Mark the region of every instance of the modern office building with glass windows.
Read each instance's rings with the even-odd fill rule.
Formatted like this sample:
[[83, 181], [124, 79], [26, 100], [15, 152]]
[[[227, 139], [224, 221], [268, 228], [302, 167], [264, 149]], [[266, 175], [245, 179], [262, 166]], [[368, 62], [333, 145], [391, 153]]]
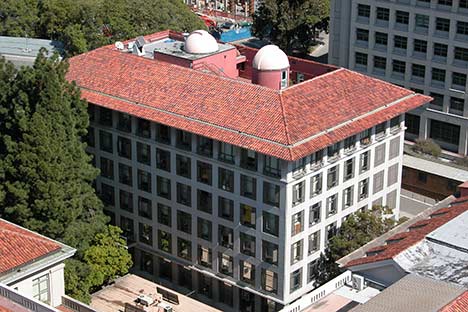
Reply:
[[464, 155], [468, 154], [468, 111], [466, 90], [468, 67], [468, 0], [332, 0], [329, 63], [345, 67], [402, 86], [422, 94], [430, 95], [434, 99], [430, 104], [406, 114], [407, 138], [431, 138], [445, 150]]
[[91, 51], [70, 59], [69, 80], [76, 82], [88, 103], [91, 122], [88, 137], [88, 149], [101, 173], [95, 184], [112, 222], [123, 229], [134, 257], [136, 271], [143, 276], [198, 298], [227, 311], [278, 311], [314, 289], [317, 260], [330, 238], [349, 215], [361, 209], [369, 209], [376, 204], [389, 206], [393, 211], [394, 217], [398, 217], [404, 129], [403, 113], [428, 102], [430, 98], [349, 70], [288, 57], [276, 46], [267, 46], [258, 51], [218, 43], [205, 31], [195, 31], [187, 37], [173, 32], [163, 32]]

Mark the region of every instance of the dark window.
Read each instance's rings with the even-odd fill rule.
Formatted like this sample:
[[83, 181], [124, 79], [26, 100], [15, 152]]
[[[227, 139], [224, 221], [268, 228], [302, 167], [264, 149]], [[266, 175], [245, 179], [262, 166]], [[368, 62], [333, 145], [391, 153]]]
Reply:
[[112, 119], [112, 110], [103, 107], [99, 107], [99, 123], [104, 126], [112, 127], [113, 124]]
[[130, 159], [132, 158], [132, 149], [131, 140], [127, 138], [121, 137], [119, 135], [117, 142], [118, 151], [118, 155], [125, 158]]
[[462, 22], [458, 21], [457, 24], [457, 34], [464, 35], [468, 35], [468, 23], [466, 22]]
[[158, 203], [158, 222], [169, 227], [171, 227], [172, 222], [171, 207], [160, 203]]
[[445, 57], [447, 57], [448, 50], [448, 46], [444, 44], [436, 43], [434, 43], [434, 55]]
[[393, 61], [393, 72], [399, 73], [403, 73], [404, 74], [406, 70], [406, 63], [404, 61], [394, 60]]
[[138, 196], [138, 212], [139, 216], [141, 216], [145, 218], [152, 219], [152, 202], [151, 200], [140, 196], [139, 198]]
[[126, 185], [131, 186], [133, 185], [132, 178], [132, 167], [119, 163], [119, 182]]
[[137, 120], [137, 129], [136, 134], [139, 136], [146, 138], [150, 138], [151, 136], [151, 122], [147, 120], [139, 118]]
[[432, 68], [432, 80], [436, 81], [445, 82], [445, 79], [446, 73], [444, 69]]
[[89, 147], [95, 147], [95, 131], [93, 127], [89, 127], [86, 136], [86, 142]]
[[159, 169], [164, 170], [170, 172], [170, 160], [171, 156], [169, 151], [167, 151], [157, 148], [156, 151], [156, 167]]
[[388, 43], [388, 34], [380, 32], [376, 32], [375, 35], [375, 42], [376, 44], [385, 45], [385, 47]]
[[429, 26], [429, 16], [426, 15], [416, 14], [415, 25], [417, 27], [424, 28], [428, 28]]
[[395, 35], [394, 38], [394, 47], [397, 48], [403, 49], [407, 49], [407, 37], [406, 37]]
[[212, 222], [201, 218], [198, 218], [197, 221], [198, 227], [197, 225], [198, 233], [198, 237], [211, 242], [212, 240]]
[[369, 39], [369, 31], [365, 29], [359, 29], [359, 27], [356, 31], [356, 39], [359, 41], [366, 41], [366, 43]]
[[396, 23], [405, 24], [409, 24], [409, 14], [408, 12], [400, 11], [396, 11]]
[[463, 114], [464, 106], [464, 100], [463, 98], [459, 98], [451, 97], [450, 100], [450, 112], [458, 115], [462, 115]]
[[255, 245], [255, 237], [241, 232], [240, 235], [240, 252], [248, 256], [256, 257], [255, 256], [255, 250], [256, 252]]
[[233, 230], [230, 228], [220, 225], [219, 226], [219, 232], [218, 236], [219, 240], [219, 244], [224, 247], [233, 249]]
[[416, 64], [412, 64], [412, 75], [416, 77], [419, 77], [424, 78], [425, 76], [425, 66], [423, 65]]
[[151, 193], [152, 186], [151, 185], [151, 173], [138, 169], [137, 171], [138, 189], [146, 192]]
[[185, 184], [179, 183], [178, 182], [176, 187], [177, 195], [177, 202], [183, 205], [191, 207], [191, 186]]
[[427, 41], [416, 39], [414, 39], [414, 51], [416, 52], [427, 53]]
[[169, 200], [171, 199], [171, 183], [169, 179], [159, 176], [157, 178], [157, 195], [161, 197], [165, 198]]
[[244, 175], [241, 174], [240, 179], [240, 195], [251, 199], [256, 200], [256, 179], [252, 177]]
[[460, 130], [460, 126], [440, 121], [434, 120], [430, 120], [430, 137], [433, 139], [443, 141], [452, 144], [457, 145], [459, 144]]
[[212, 213], [212, 194], [209, 192], [202, 190], [197, 190], [197, 204], [198, 210], [200, 210], [210, 214]]
[[204, 162], [197, 161], [197, 181], [205, 184], [210, 185], [212, 184], [212, 165]]
[[101, 150], [109, 153], [113, 153], [113, 147], [112, 134], [108, 132], [101, 130], [99, 132], [100, 148]]
[[385, 57], [374, 56], [374, 67], [376, 68], [385, 70], [386, 68], [386, 62], [387, 62]]
[[118, 112], [118, 122], [117, 126], [118, 130], [130, 133], [132, 132], [132, 119], [130, 115], [123, 113]]
[[190, 214], [182, 211], [177, 210], [177, 229], [188, 234], [191, 234], [191, 226], [192, 219]]
[[370, 16], [370, 5], [358, 4], [358, 16], [363, 17], [369, 18]]
[[242, 149], [241, 152], [241, 164], [240, 162], [241, 167], [249, 170], [256, 171], [257, 171], [257, 159], [258, 157], [256, 152], [252, 150], [244, 149]]
[[218, 155], [219, 159], [225, 162], [232, 163], [234, 163], [234, 146], [230, 144], [222, 142], [219, 142], [219, 148]]
[[420, 123], [420, 116], [409, 114], [407, 113], [405, 116], [405, 126], [407, 127], [406, 132], [409, 133], [417, 135], [419, 135]]
[[462, 8], [468, 8], [468, 0], [459, 0], [459, 7]]
[[263, 182], [263, 202], [270, 205], [277, 207], [279, 207], [280, 201], [280, 186], [267, 182]]
[[139, 241], [148, 245], [152, 245], [153, 240], [152, 237], [153, 235], [152, 230], [152, 226], [146, 224], [140, 223], [139, 224]]
[[264, 211], [263, 214], [263, 232], [273, 235], [278, 237], [279, 233], [279, 218], [278, 216]]
[[114, 187], [111, 186], [104, 183], [101, 183], [101, 198], [103, 202], [106, 206], [114, 206], [115, 204], [115, 194]]
[[176, 146], [181, 149], [191, 151], [192, 147], [192, 137], [191, 133], [181, 130], [176, 130]]
[[103, 157], [100, 158], [100, 162], [101, 176], [102, 176], [109, 179], [114, 179], [114, 163], [113, 161]]
[[170, 127], [160, 124], [156, 124], [156, 140], [161, 143], [166, 144], [171, 144], [171, 140]]
[[233, 221], [234, 213], [234, 204], [233, 200], [227, 199], [219, 196], [218, 201], [218, 216], [222, 218], [226, 219], [230, 221]]
[[234, 192], [234, 172], [230, 170], [222, 168], [218, 168], [218, 170], [219, 176], [218, 174], [219, 185], [218, 185], [220, 189], [230, 192]]
[[452, 74], [452, 84], [455, 85], [463, 86], [463, 88], [464, 88], [466, 84], [466, 80], [467, 78], [466, 74], [454, 72]]
[[177, 255], [181, 258], [191, 261], [192, 259], [191, 248], [192, 250], [191, 243], [191, 242], [184, 239], [178, 237], [177, 240]]
[[356, 64], [367, 66], [368, 60], [368, 55], [364, 53], [356, 52], [355, 54], [355, 58]]
[[202, 136], [198, 136], [197, 139], [198, 143], [197, 148], [197, 153], [204, 156], [208, 157], [212, 157], [213, 155], [213, 140]]
[[449, 32], [450, 30], [450, 21], [449, 19], [441, 18], [437, 17], [439, 18], [436, 18], [436, 30], [445, 32]]
[[427, 184], [427, 174], [423, 172], [418, 172], [418, 181], [425, 184], [426, 182]]
[[182, 176], [189, 179], [191, 178], [191, 158], [176, 154], [176, 169], [177, 175]]
[[143, 164], [151, 166], [151, 150], [150, 145], [139, 142], [137, 142], [137, 161]]
[[387, 8], [377, 7], [376, 11], [376, 15], [377, 19], [387, 21], [389, 21], [389, 16], [390, 10]]
[[132, 193], [121, 190], [119, 192], [120, 209], [133, 213], [133, 195]]
[[468, 49], [459, 47], [455, 47], [454, 51], [454, 55], [455, 59], [464, 61], [468, 61]]

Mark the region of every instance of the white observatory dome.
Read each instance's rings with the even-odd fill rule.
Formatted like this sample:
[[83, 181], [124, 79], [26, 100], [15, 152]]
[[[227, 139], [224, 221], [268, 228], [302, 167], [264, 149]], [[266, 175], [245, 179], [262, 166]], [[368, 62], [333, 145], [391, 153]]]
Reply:
[[276, 70], [281, 70], [290, 67], [289, 61], [287, 56], [278, 46], [274, 45], [266, 45], [259, 50], [256, 54], [253, 60], [253, 68], [261, 71]]
[[219, 50], [218, 44], [215, 38], [205, 30], [195, 30], [186, 38], [184, 50], [188, 53], [195, 54], [206, 54], [215, 52]]

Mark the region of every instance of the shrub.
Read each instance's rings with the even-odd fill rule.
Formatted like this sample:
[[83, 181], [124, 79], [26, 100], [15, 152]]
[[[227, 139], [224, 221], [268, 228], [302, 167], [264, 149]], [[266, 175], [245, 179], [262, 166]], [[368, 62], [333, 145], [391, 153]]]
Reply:
[[466, 157], [456, 159], [455, 162], [457, 165], [465, 167], [468, 167], [468, 157], [464, 156]]
[[420, 140], [419, 138], [413, 146], [413, 150], [416, 152], [422, 153], [434, 156], [435, 157], [439, 157], [441, 154], [441, 150], [440, 146], [430, 139]]

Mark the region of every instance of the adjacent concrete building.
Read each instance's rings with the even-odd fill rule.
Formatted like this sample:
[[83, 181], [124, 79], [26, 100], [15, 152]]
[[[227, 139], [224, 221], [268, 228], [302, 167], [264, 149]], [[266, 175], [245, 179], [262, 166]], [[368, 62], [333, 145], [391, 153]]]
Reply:
[[330, 50], [329, 57], [330, 63], [361, 72], [413, 90], [419, 93], [429, 95], [435, 99], [429, 105], [417, 109], [406, 115], [407, 138], [431, 138], [446, 150], [464, 155], [468, 154], [468, 110], [466, 90], [468, 67], [468, 0], [332, 0], [331, 12]]
[[403, 113], [428, 102], [430, 98], [349, 70], [288, 57], [276, 47], [268, 46], [258, 51], [251, 49], [242, 50], [228, 44], [215, 44], [206, 32], [196, 31], [185, 38], [180, 34], [167, 31], [97, 49], [70, 59], [69, 81], [76, 81], [88, 103], [91, 122], [88, 138], [89, 151], [101, 172], [96, 181], [96, 187], [113, 222], [123, 228], [135, 260], [136, 270], [143, 276], [186, 293], [194, 290], [197, 297], [226, 311], [278, 311], [313, 290], [317, 259], [330, 238], [348, 215], [360, 209], [368, 209], [375, 204], [388, 205], [398, 217], [404, 128]]

